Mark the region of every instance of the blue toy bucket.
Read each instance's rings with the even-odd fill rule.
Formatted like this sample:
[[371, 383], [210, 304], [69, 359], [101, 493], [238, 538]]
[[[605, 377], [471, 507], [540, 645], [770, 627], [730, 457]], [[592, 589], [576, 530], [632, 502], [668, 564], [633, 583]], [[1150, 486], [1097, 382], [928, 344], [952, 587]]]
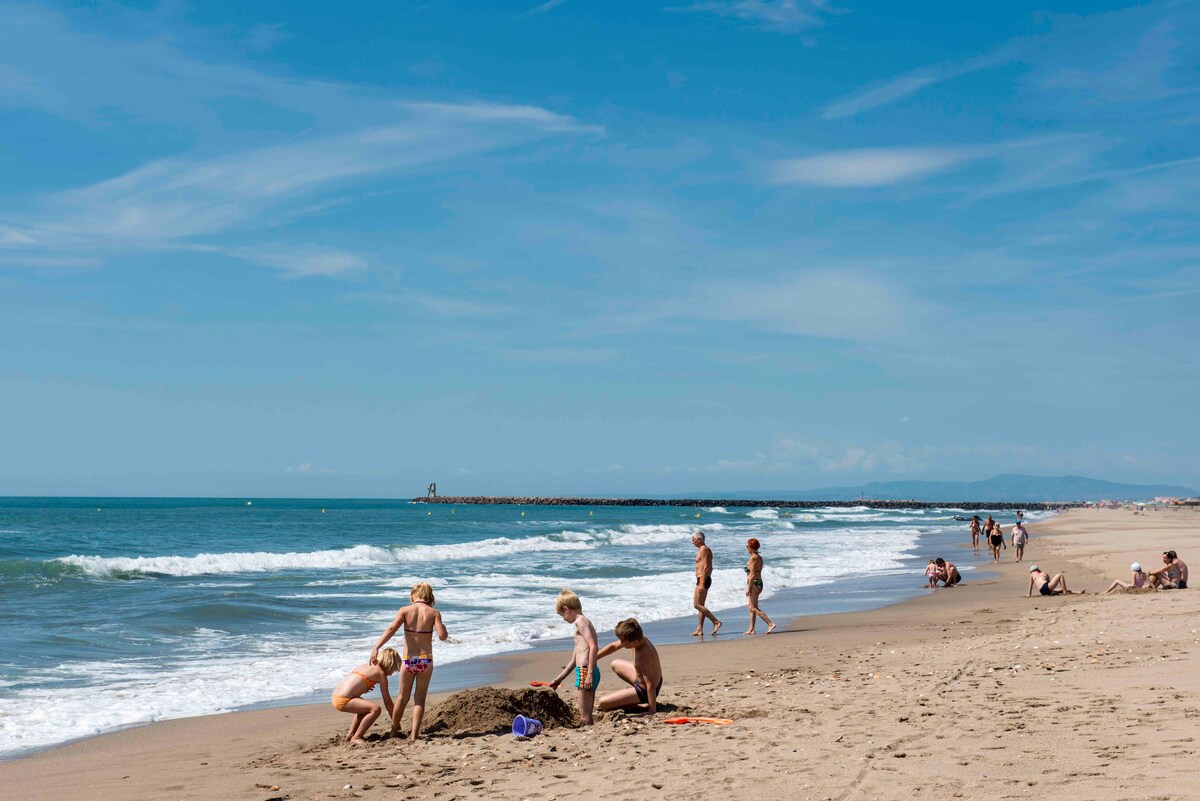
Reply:
[[541, 733], [543, 727], [541, 721], [523, 716], [519, 715], [514, 719], [512, 726], [512, 731], [513, 735], [519, 738], [529, 738]]

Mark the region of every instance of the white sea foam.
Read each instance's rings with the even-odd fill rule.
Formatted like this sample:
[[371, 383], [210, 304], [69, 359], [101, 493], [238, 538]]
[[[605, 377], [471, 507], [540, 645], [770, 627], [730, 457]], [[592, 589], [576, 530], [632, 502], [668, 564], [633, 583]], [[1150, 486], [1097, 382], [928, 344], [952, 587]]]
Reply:
[[704, 510], [710, 513], [723, 514], [731, 514], [725, 507], [716, 506], [718, 507], [710, 507]]
[[[62, 559], [96, 575], [135, 571], [173, 575], [264, 573], [300, 569], [338, 571], [366, 567], [404, 565], [377, 577], [364, 577], [361, 571], [286, 584], [286, 589], [248, 577], [277, 599], [290, 599], [297, 610], [312, 608], [302, 627], [271, 635], [225, 635], [218, 624], [196, 630], [186, 641], [169, 649], [171, 656], [51, 666], [42, 672], [53, 687], [21, 684], [0, 700], [0, 753], [46, 745], [131, 724], [217, 712], [242, 706], [310, 697], [315, 691], [327, 691], [364, 657], [422, 571], [437, 563], [433, 585], [455, 644], [435, 644], [439, 664], [529, 647], [530, 642], [569, 635], [569, 628], [553, 615], [553, 597], [565, 585], [582, 594], [586, 611], [606, 642], [616, 622], [631, 615], [645, 622], [692, 615], [689, 536], [698, 528], [705, 531], [717, 557], [709, 605], [723, 618], [745, 614], [744, 539], [751, 535], [763, 540], [765, 600], [784, 589], [823, 585], [846, 578], [895, 573], [916, 547], [921, 531], [916, 517], [901, 525], [801, 527], [776, 514], [727, 518], [725, 524], [663, 523], [581, 528], [527, 537], [495, 537], [472, 542], [390, 548], [365, 545], [304, 553], [224, 553], [183, 556], [113, 557], [75, 556]], [[653, 574], [602, 578], [595, 569], [622, 563]], [[288, 666], [286, 683], [277, 680], [281, 659]], [[871, 518], [850, 513], [855, 522]], [[216, 578], [203, 583], [225, 586]]]
[[[471, 542], [400, 547], [383, 547], [363, 544], [343, 549], [283, 553], [255, 552], [204, 553], [193, 555], [114, 557], [71, 555], [54, 560], [79, 567], [89, 575], [101, 577], [117, 574], [139, 573], [153, 575], [182, 576], [247, 573], [268, 573], [291, 570], [325, 570], [392, 565], [415, 562], [434, 562], [508, 556], [523, 553], [588, 550], [607, 544], [626, 546], [651, 545], [688, 539], [698, 527], [680, 524], [652, 525], [627, 524], [615, 529], [583, 531], [564, 531], [552, 536], [543, 535], [521, 538], [500, 537]], [[707, 531], [720, 531], [722, 524], [709, 524], [702, 527]]]
[[747, 516], [754, 519], [776, 519], [780, 516], [778, 510], [771, 508], [762, 508], [760, 509], [755, 509], [746, 514]]

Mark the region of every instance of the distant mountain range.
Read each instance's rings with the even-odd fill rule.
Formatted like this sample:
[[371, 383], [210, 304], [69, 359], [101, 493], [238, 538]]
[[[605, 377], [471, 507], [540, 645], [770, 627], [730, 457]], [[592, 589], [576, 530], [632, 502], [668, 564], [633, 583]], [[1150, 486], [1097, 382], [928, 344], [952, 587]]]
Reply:
[[1199, 492], [1182, 486], [1125, 484], [1077, 476], [1048, 477], [1013, 474], [1004, 474], [983, 481], [969, 482], [945, 481], [902, 481], [874, 482], [854, 487], [830, 487], [799, 491], [794, 490], [726, 492], [707, 496], [757, 500], [852, 500], [860, 497], [878, 500], [1050, 502], [1057, 501], [1145, 500], [1160, 496], [1195, 497]]

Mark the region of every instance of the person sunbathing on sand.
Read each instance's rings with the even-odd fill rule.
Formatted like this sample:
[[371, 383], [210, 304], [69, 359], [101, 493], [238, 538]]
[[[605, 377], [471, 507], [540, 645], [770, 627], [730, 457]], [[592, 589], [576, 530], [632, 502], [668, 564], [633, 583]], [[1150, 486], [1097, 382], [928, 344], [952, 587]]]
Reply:
[[934, 561], [938, 571], [938, 580], [942, 581], [945, 587], [951, 587], [955, 586], [961, 582], [961, 575], [954, 564], [946, 562], [943, 558], [938, 558]]
[[1030, 597], [1035, 589], [1044, 596], [1067, 594], [1084, 594], [1084, 591], [1074, 592], [1068, 590], [1064, 574], [1060, 573], [1052, 577], [1033, 564], [1030, 568], [1029, 587], [1027, 597]]
[[595, 693], [600, 680], [600, 671], [598, 663], [598, 642], [594, 627], [588, 618], [583, 615], [581, 602], [577, 595], [565, 587], [556, 598], [555, 610], [567, 623], [574, 625], [574, 647], [571, 660], [549, 685], [555, 691], [569, 673], [574, 670], [581, 720], [584, 726], [592, 725]]
[[411, 604], [400, 609], [371, 652], [371, 662], [375, 662], [379, 649], [403, 626], [405, 630], [405, 653], [402, 663], [400, 696], [392, 709], [390, 736], [395, 736], [398, 731], [401, 717], [416, 684], [416, 689], [413, 708], [413, 723], [409, 740], [415, 740], [419, 734], [429, 685], [433, 672], [432, 644], [434, 631], [443, 642], [450, 638], [442, 620], [441, 613], [433, 608], [435, 598], [431, 585], [421, 582], [413, 586], [410, 595]]
[[767, 634], [771, 633], [776, 626], [759, 606], [759, 597], [763, 589], [762, 572], [763, 560], [758, 552], [761, 546], [759, 540], [754, 537], [747, 540], [746, 550], [751, 555], [745, 568], [747, 575], [747, 590], [748, 606], [750, 614], [749, 629], [742, 634], [747, 635], [755, 635], [756, 618], [761, 617], [768, 626]]
[[1130, 565], [1131, 573], [1131, 583], [1125, 583], [1119, 580], [1114, 581], [1104, 593], [1108, 594], [1120, 589], [1124, 590], [1135, 589], [1140, 589], [1146, 586], [1148, 575], [1142, 568], [1139, 562], [1135, 562]]
[[335, 709], [355, 715], [347, 734], [347, 741], [353, 745], [365, 744], [365, 734], [379, 717], [382, 711], [379, 705], [360, 697], [378, 685], [385, 705], [391, 715], [392, 703], [388, 685], [388, 677], [399, 670], [401, 662], [399, 655], [394, 649], [386, 648], [379, 652], [377, 661], [373, 658], [371, 663], [361, 665], [350, 673], [333, 691], [331, 702]]
[[1150, 586], [1162, 589], [1186, 589], [1188, 578], [1188, 566], [1180, 560], [1174, 550], [1163, 552], [1164, 567], [1148, 573]]
[[599, 706], [602, 711], [645, 704], [650, 714], [657, 712], [657, 701], [663, 682], [662, 668], [657, 650], [644, 634], [636, 618], [629, 618], [617, 624], [615, 631], [618, 640], [602, 648], [597, 654], [598, 660], [623, 648], [633, 651], [634, 661], [617, 659], [612, 664], [612, 669], [616, 675], [631, 686], [627, 689], [614, 692], [600, 699]]

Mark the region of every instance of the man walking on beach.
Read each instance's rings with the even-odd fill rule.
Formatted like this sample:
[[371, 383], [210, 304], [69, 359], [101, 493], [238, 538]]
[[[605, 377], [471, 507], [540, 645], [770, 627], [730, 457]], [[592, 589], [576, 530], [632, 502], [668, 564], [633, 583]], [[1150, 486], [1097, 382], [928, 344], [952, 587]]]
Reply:
[[716, 635], [722, 624], [705, 606], [708, 592], [712, 582], [711, 576], [713, 568], [713, 555], [711, 550], [705, 543], [705, 534], [701, 531], [697, 531], [692, 537], [692, 543], [698, 550], [695, 562], [695, 570], [696, 584], [694, 589], [693, 604], [698, 613], [698, 626], [691, 636], [702, 636], [705, 619], [711, 620], [713, 626], [711, 634]]

